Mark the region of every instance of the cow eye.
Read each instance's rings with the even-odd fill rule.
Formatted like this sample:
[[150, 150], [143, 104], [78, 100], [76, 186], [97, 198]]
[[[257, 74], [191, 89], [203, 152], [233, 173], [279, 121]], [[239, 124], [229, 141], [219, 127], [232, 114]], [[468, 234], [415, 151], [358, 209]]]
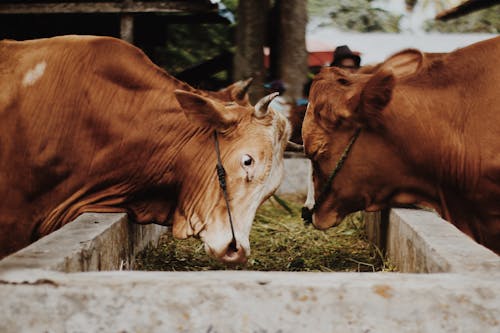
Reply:
[[250, 155], [244, 154], [242, 157], [241, 161], [241, 165], [244, 167], [249, 167], [253, 165], [254, 160]]
[[338, 80], [337, 78], [337, 82], [342, 85], [345, 86], [351, 85], [350, 84], [350, 83], [347, 79], [343, 78], [339, 78]]

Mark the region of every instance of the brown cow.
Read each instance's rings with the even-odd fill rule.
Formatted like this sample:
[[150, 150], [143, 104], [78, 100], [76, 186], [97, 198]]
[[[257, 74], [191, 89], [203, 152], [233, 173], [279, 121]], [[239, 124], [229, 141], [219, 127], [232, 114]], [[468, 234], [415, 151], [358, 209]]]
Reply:
[[[416, 50], [405, 50], [391, 57], [371, 74], [351, 74], [335, 68], [324, 69], [314, 80], [303, 126], [303, 136], [306, 153], [312, 161], [315, 199], [324, 191], [320, 202], [309, 202], [309, 208], [314, 208], [313, 222], [316, 227], [323, 229], [336, 225], [347, 214], [357, 210], [376, 211], [386, 207], [413, 204], [429, 204], [461, 230], [482, 244], [500, 254], [500, 68], [496, 63], [500, 56], [500, 36], [445, 54], [432, 54], [428, 56]], [[362, 129], [338, 174], [326, 189], [322, 188], [357, 129]]]
[[[265, 98], [254, 107], [217, 101], [174, 79], [154, 64], [138, 49], [122, 41], [108, 37], [67, 36], [23, 42], [0, 41], [0, 118], [0, 257], [10, 253], [59, 228], [84, 212], [127, 212], [131, 219], [139, 223], [173, 224], [173, 235], [180, 238], [197, 235], [204, 241], [207, 253], [225, 262], [244, 262], [249, 254], [249, 233], [257, 207], [276, 190], [282, 176], [283, 154], [290, 131], [286, 119], [267, 107], [273, 96]], [[233, 242], [226, 203], [217, 182], [214, 131], [218, 133], [222, 163], [225, 168], [230, 209], [233, 217], [236, 247]]]

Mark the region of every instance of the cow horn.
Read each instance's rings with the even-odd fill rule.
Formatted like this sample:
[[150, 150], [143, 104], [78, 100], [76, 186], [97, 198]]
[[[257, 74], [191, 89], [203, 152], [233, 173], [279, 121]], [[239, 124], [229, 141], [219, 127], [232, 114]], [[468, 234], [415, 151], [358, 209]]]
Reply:
[[254, 79], [252, 78], [248, 78], [250, 79], [239, 81], [238, 83], [238, 87], [239, 89], [236, 95], [236, 98], [241, 100], [242, 98], [243, 100], [248, 91]]
[[304, 146], [293, 142], [292, 141], [288, 141], [286, 147], [285, 151], [296, 152], [304, 152]]
[[254, 114], [257, 118], [261, 118], [267, 115], [268, 111], [268, 107], [271, 102], [275, 97], [279, 95], [277, 91], [266, 96], [259, 100], [255, 106], [255, 109]]

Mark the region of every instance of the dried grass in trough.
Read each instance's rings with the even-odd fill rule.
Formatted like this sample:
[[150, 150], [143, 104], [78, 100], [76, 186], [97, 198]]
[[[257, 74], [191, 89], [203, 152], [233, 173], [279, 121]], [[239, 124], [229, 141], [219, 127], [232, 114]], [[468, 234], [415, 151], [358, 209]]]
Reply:
[[170, 233], [161, 238], [158, 248], [149, 247], [138, 256], [135, 268], [141, 270], [185, 271], [227, 270], [294, 271], [369, 271], [394, 270], [383, 258], [379, 250], [367, 241], [364, 232], [364, 224], [361, 212], [349, 216], [338, 226], [325, 231], [316, 230], [311, 226], [305, 226], [300, 217], [300, 209], [304, 200], [298, 197], [287, 196], [283, 198], [287, 206], [291, 209], [291, 213], [281, 204], [273, 198], [265, 202], [257, 212], [250, 238], [252, 252], [247, 265], [230, 266], [216, 261], [205, 254], [202, 242], [196, 239], [180, 240], [173, 239]]

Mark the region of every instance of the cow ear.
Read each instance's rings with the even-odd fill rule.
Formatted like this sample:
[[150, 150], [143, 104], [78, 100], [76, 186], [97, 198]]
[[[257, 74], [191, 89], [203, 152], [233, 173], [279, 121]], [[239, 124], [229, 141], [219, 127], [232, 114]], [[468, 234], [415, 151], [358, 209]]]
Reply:
[[249, 104], [248, 91], [254, 78], [250, 78], [246, 80], [241, 80], [234, 83], [230, 86], [227, 88], [230, 88], [231, 94], [232, 99], [236, 102], [241, 105]]
[[235, 102], [240, 105], [245, 106], [250, 105], [248, 91], [254, 78], [250, 78], [246, 80], [241, 80], [234, 83], [224, 88], [217, 91], [217, 96], [221, 96], [225, 99], [229, 98], [230, 100]]
[[224, 105], [212, 99], [190, 92], [182, 90], [174, 90], [175, 96], [180, 105], [183, 109], [184, 113], [189, 120], [195, 122], [201, 127], [210, 127], [219, 130], [226, 130], [237, 122], [238, 118], [237, 114], [226, 109]]
[[374, 74], [367, 82], [360, 94], [354, 99], [352, 101], [354, 105], [351, 105], [351, 109], [354, 110], [354, 115], [360, 122], [364, 123], [370, 127], [377, 127], [380, 123], [380, 118], [382, 110], [388, 105], [392, 97], [392, 93], [395, 82], [395, 78], [390, 71], [381, 70]]
[[380, 68], [381, 70], [392, 71], [393, 75], [397, 78], [404, 77], [416, 73], [421, 67], [423, 62], [424, 56], [419, 50], [413, 49], [408, 49], [397, 53], [393, 55], [383, 62]]

